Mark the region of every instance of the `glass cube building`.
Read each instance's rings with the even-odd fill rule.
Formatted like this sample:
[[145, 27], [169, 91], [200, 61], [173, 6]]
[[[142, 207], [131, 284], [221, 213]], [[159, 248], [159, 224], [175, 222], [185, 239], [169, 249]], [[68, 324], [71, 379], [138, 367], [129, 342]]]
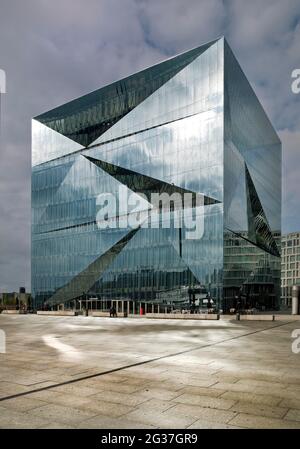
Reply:
[[[32, 295], [36, 308], [74, 302], [88, 294], [102, 301], [121, 300], [157, 304], [183, 305], [210, 297], [215, 307], [228, 310], [238, 301], [245, 302], [245, 307], [277, 308], [280, 297], [281, 172], [281, 142], [225, 39], [222, 37], [132, 75], [35, 117], [32, 121]], [[120, 208], [108, 209], [105, 221], [114, 220], [114, 226], [98, 226], [99, 195], [116, 194], [116, 203], [120, 206], [121, 200], [117, 196], [121, 186], [133, 198], [144, 198], [137, 212], [152, 209], [150, 193], [191, 193], [202, 198], [201, 208], [193, 201], [187, 208], [193, 217], [202, 219], [203, 231], [200, 238], [189, 239], [185, 223], [174, 227], [176, 208], [170, 203], [170, 223], [165, 227], [162, 208], [158, 209], [156, 226], [118, 226], [124, 217]]]

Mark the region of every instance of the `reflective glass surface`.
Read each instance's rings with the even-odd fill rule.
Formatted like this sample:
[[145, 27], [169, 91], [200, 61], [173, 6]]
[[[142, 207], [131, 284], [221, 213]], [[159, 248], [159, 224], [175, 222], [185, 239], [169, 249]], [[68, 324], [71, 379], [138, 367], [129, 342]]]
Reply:
[[[229, 308], [238, 296], [248, 299], [263, 297], [266, 304], [276, 304], [280, 259], [281, 169], [281, 143], [226, 42], [222, 38], [159, 64], [39, 116], [33, 122], [32, 215], [32, 293], [37, 307], [47, 301], [51, 305], [70, 301], [86, 294], [95, 295], [100, 299], [128, 299], [140, 301], [187, 303], [190, 298], [188, 291], [201, 290], [205, 295], [210, 294], [217, 306]], [[170, 225], [161, 210], [156, 217], [156, 226], [150, 229], [147, 216], [133, 228], [125, 219], [135, 217], [131, 211], [125, 214], [121, 211], [120, 186], [137, 201], [141, 194], [147, 195], [138, 208], [142, 218], [151, 208], [150, 191], [170, 193], [190, 192], [204, 199], [203, 208], [191, 204], [187, 209], [189, 215], [203, 224], [202, 235], [190, 240], [187, 223], [176, 228], [177, 210], [170, 210]], [[99, 195], [113, 194], [117, 201], [106, 206], [109, 219], [122, 227], [101, 228]]]
[[[35, 155], [32, 179], [32, 285], [36, 303], [66, 301], [89, 292], [101, 297], [159, 301], [167, 295], [176, 300], [184, 297], [187, 288], [201, 287], [212, 294], [217, 303], [222, 298], [223, 232], [223, 40], [218, 41], [147, 70], [147, 77], [157, 79], [159, 73], [172, 75], [149, 95], [149, 86], [141, 96], [145, 98], [134, 109], [103, 133], [105, 137], [88, 149], [74, 150], [64, 147], [64, 141], [49, 140], [52, 130], [34, 133], [33, 146], [42, 149], [40, 157]], [[117, 193], [120, 184], [130, 192], [148, 187], [155, 191], [200, 193], [205, 200], [203, 210], [193, 206], [194, 217], [201, 216], [204, 222], [203, 238], [190, 240], [184, 225], [178, 230], [174, 225], [174, 213], [171, 212], [170, 226], [163, 229], [164, 218], [160, 215], [158, 229], [142, 228], [131, 234], [132, 229], [98, 229], [96, 220], [98, 195], [102, 193]], [[105, 98], [106, 93], [116, 91], [107, 86], [98, 96]], [[138, 83], [140, 73], [129, 80], [132, 86]], [[81, 105], [88, 102], [84, 98], [66, 109]], [[43, 121], [54, 115], [51, 113], [36, 118]], [[116, 166], [121, 168], [116, 173], [111, 168]], [[102, 161], [97, 164], [92, 158]]]
[[224, 96], [224, 225], [224, 307], [234, 307], [238, 301], [242, 306], [275, 308], [279, 305], [280, 291], [280, 247], [281, 225], [281, 143], [262, 107], [227, 43], [225, 41]]
[[53, 159], [53, 160], [64, 155], [75, 152], [83, 148], [82, 145], [79, 144], [62, 135], [37, 121], [38, 120], [32, 119], [32, 166], [38, 165]]

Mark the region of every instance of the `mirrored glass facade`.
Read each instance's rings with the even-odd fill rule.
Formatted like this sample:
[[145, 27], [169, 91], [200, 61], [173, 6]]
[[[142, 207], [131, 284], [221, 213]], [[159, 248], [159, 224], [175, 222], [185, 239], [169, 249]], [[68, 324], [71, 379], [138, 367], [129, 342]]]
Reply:
[[224, 269], [223, 273], [224, 293], [224, 308], [233, 307], [238, 300], [246, 308], [271, 309], [279, 308], [280, 301], [281, 203], [281, 143], [269, 120], [226, 41], [224, 45], [224, 206]]
[[[276, 238], [280, 233], [281, 185], [281, 149], [280, 142], [225, 40], [221, 38], [173, 58], [36, 117], [33, 121], [32, 204], [32, 291], [37, 308], [46, 303], [50, 306], [77, 299], [87, 294], [106, 300], [121, 299], [148, 302], [188, 302], [190, 298], [186, 292], [201, 291], [213, 298], [216, 307], [229, 308], [238, 296], [250, 298], [248, 283], [260, 274], [259, 283], [270, 284], [269, 293], [276, 303], [278, 276], [280, 269], [280, 247]], [[185, 221], [176, 227], [177, 211], [170, 206], [168, 224], [160, 208], [156, 214], [156, 226], [149, 226], [147, 211], [153, 207], [150, 192], [174, 194], [187, 193], [201, 197], [203, 202], [201, 208], [193, 203], [187, 207], [189, 215], [203, 224], [201, 237], [191, 239]], [[114, 194], [118, 208], [108, 205], [108, 216], [117, 226], [99, 227], [99, 195]], [[120, 203], [120, 186], [133, 202], [145, 194], [137, 212], [146, 218], [132, 226], [135, 216], [131, 210], [127, 211], [127, 225]], [[231, 239], [241, 242], [241, 255], [231, 251]]]

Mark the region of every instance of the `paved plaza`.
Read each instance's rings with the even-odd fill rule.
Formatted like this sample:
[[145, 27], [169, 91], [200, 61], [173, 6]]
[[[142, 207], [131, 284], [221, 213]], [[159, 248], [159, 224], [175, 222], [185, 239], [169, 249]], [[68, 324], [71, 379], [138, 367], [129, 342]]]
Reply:
[[0, 355], [0, 428], [191, 428], [300, 428], [300, 355], [292, 352], [292, 331], [300, 327], [300, 321], [289, 322], [237, 321], [233, 319], [222, 319], [218, 321], [164, 320], [141, 318], [52, 317], [32, 315], [8, 315], [0, 314], [0, 328], [6, 332], [6, 353]]

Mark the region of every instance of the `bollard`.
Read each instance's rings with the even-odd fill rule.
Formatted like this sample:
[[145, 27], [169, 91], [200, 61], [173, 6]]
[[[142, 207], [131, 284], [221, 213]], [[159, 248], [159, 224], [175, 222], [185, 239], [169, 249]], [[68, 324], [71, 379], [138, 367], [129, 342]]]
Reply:
[[299, 297], [300, 285], [294, 285], [292, 288], [292, 315], [298, 315], [299, 313]]

